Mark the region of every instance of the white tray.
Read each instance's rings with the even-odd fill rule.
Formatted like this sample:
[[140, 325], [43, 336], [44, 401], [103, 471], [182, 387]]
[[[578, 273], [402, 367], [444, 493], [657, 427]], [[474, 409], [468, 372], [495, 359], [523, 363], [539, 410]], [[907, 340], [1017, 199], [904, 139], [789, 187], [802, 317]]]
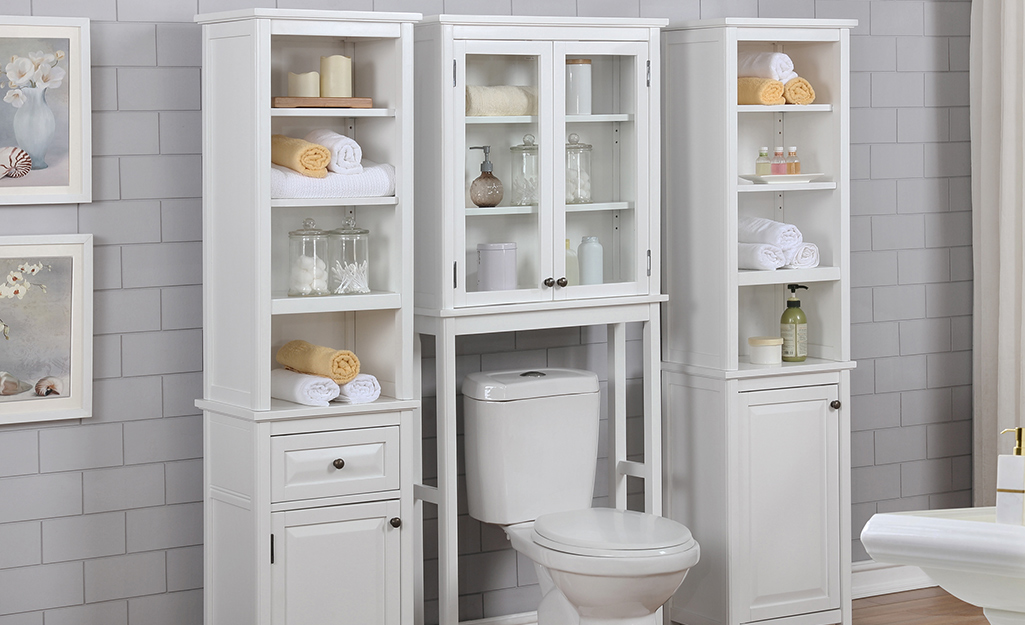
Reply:
[[740, 178], [759, 184], [799, 183], [806, 183], [825, 176], [821, 173], [813, 173], [805, 174], [782, 175], [766, 175], [744, 174], [739, 174]]

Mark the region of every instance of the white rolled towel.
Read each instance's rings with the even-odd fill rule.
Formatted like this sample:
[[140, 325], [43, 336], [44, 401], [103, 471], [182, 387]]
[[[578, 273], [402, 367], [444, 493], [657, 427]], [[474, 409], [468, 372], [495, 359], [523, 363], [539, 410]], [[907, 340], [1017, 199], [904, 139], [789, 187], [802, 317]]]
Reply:
[[330, 172], [345, 174], [357, 174], [363, 172], [362, 159], [362, 149], [356, 141], [346, 136], [328, 129], [317, 129], [306, 135], [305, 140], [309, 142], [321, 145], [328, 149], [331, 153], [331, 159], [327, 167]]
[[356, 378], [340, 387], [340, 394], [334, 401], [341, 403], [359, 404], [372, 402], [378, 399], [381, 393], [381, 387], [376, 377], [370, 374], [359, 373]]
[[817, 247], [814, 243], [803, 242], [797, 246], [783, 250], [786, 260], [785, 267], [789, 268], [804, 269], [818, 267], [820, 260], [819, 251]]
[[738, 241], [744, 243], [766, 243], [784, 249], [789, 249], [800, 245], [803, 241], [803, 235], [796, 226], [763, 218], [745, 217], [738, 220]]
[[783, 252], [778, 246], [762, 243], [738, 243], [738, 268], [753, 270], [774, 270], [783, 266], [786, 260]]
[[271, 374], [271, 397], [309, 406], [325, 407], [340, 394], [340, 386], [331, 379], [326, 377], [304, 374], [285, 369], [272, 369]]
[[799, 76], [794, 70], [794, 63], [787, 54], [776, 52], [749, 52], [739, 51], [738, 56], [738, 77], [756, 77], [776, 80], [785, 84], [790, 80]]

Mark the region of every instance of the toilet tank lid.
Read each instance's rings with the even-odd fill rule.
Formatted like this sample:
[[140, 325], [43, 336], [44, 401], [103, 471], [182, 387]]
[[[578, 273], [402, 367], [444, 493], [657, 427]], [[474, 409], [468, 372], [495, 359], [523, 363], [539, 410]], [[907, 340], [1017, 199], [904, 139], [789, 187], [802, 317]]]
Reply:
[[462, 392], [465, 397], [485, 401], [508, 401], [544, 397], [591, 393], [599, 392], [598, 376], [591, 371], [555, 368], [544, 369], [483, 372], [477, 372], [467, 375], [463, 382]]

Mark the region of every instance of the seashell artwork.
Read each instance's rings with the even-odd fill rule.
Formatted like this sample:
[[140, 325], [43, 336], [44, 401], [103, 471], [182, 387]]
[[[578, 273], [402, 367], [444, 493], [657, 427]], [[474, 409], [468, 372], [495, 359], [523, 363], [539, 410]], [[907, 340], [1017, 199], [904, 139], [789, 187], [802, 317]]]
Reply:
[[0, 149], [0, 172], [3, 172], [0, 177], [5, 177], [18, 178], [27, 174], [32, 168], [32, 159], [28, 152], [18, 147], [5, 147]]
[[62, 382], [57, 378], [48, 376], [41, 379], [35, 384], [35, 391], [36, 395], [41, 396], [58, 395], [62, 394], [63, 388]]

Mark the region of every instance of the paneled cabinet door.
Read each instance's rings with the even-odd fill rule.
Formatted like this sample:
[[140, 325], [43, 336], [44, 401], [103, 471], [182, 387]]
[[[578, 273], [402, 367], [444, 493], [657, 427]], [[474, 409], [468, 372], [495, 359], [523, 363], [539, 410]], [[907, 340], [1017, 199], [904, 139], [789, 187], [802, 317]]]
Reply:
[[[454, 135], [455, 172], [455, 247], [455, 306], [469, 306], [648, 294], [650, 271], [650, 176], [652, 152], [647, 44], [636, 42], [467, 41], [455, 41], [453, 128], [464, 129]], [[590, 79], [589, 111], [567, 113], [566, 62], [584, 60]], [[483, 146], [489, 147], [491, 174], [502, 181], [503, 194], [497, 205], [481, 205], [482, 195], [473, 191], [483, 163]], [[593, 237], [603, 251], [584, 256], [596, 259], [596, 270], [585, 270], [586, 258], [577, 258], [576, 250], [585, 237]], [[514, 269], [496, 281], [494, 272], [477, 270], [497, 262]]]
[[836, 385], [819, 386], [739, 393], [737, 428], [738, 487], [733, 493], [738, 547], [732, 558], [740, 623], [840, 608], [839, 416], [838, 389]]
[[273, 570], [273, 625], [307, 625], [328, 622], [332, 625], [397, 625], [400, 621], [400, 527], [394, 527], [392, 519], [399, 519], [400, 503], [396, 500], [272, 513], [274, 559]]

